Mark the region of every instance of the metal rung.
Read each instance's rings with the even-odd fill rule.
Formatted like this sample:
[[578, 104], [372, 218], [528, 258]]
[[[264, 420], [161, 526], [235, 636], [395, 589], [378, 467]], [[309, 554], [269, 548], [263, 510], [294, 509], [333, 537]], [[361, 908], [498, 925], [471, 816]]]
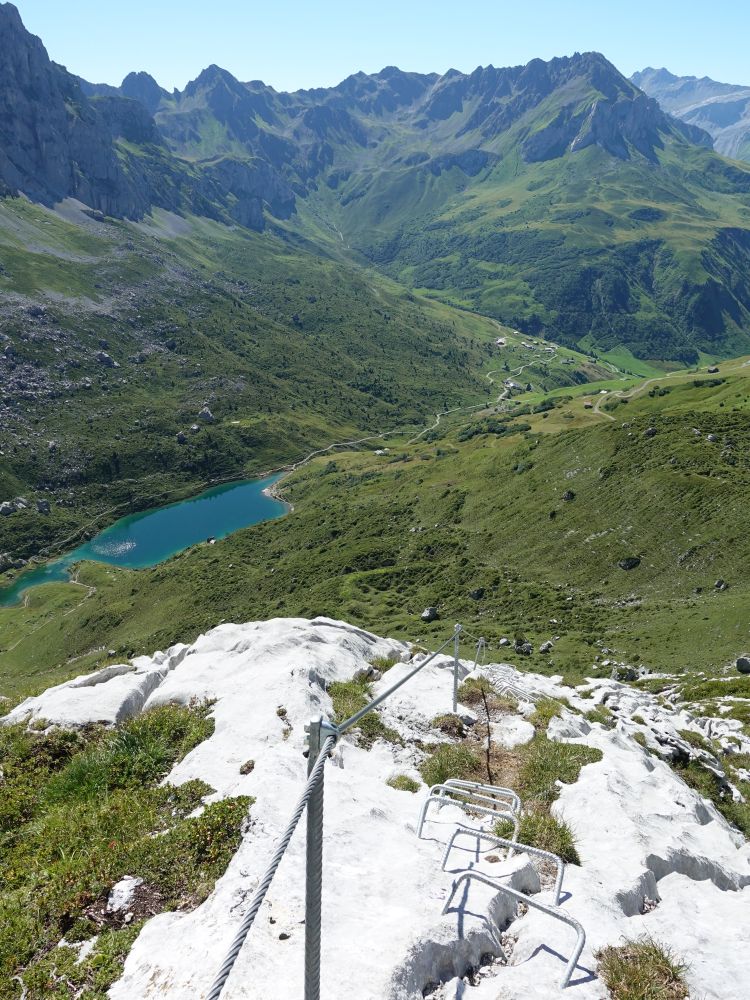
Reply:
[[[508, 819], [513, 825], [513, 841], [517, 838], [519, 827], [519, 820], [517, 815], [509, 809], [502, 808], [502, 803], [468, 791], [448, 786], [433, 786], [437, 788], [444, 789], [457, 795], [463, 795], [469, 800], [450, 799], [444, 794], [431, 790], [421, 808], [417, 828], [417, 837], [421, 839], [427, 811], [431, 802], [437, 802], [442, 806], [449, 803], [465, 811], [471, 810], [501, 819]], [[494, 803], [490, 809], [480, 803], [487, 801]]]
[[579, 922], [559, 908], [542, 903], [530, 896], [506, 885], [499, 883], [491, 877], [472, 870], [464, 872], [454, 881], [447, 897], [442, 911], [443, 915], [447, 914], [456, 891], [460, 884], [471, 880], [478, 881], [499, 892], [505, 893], [523, 903], [567, 924], [575, 929], [577, 936], [576, 946], [566, 968], [559, 988], [564, 989], [569, 985], [570, 979], [582, 952], [586, 938], [585, 931]]
[[554, 892], [554, 905], [558, 906], [561, 892], [565, 868], [565, 863], [559, 856], [551, 852], [516, 841], [512, 841], [464, 824], [458, 824], [447, 845], [442, 862], [442, 870], [445, 871], [448, 858], [456, 840], [461, 836], [471, 836], [476, 838], [478, 855], [480, 851], [480, 840], [485, 840], [497, 846], [503, 846], [508, 848], [508, 856], [517, 851], [540, 857], [554, 862], [557, 867], [557, 873]]
[[496, 786], [485, 783], [467, 781], [463, 779], [449, 778], [442, 784], [458, 788], [472, 789], [490, 794], [501, 800], [508, 800], [511, 804], [511, 809], [515, 812], [520, 813], [522, 805], [520, 797], [514, 790], [500, 786]]
[[534, 703], [539, 696], [538, 695], [527, 692], [508, 681], [503, 681], [497, 689], [498, 694], [502, 694], [506, 691], [514, 695], [517, 699], [527, 701]]

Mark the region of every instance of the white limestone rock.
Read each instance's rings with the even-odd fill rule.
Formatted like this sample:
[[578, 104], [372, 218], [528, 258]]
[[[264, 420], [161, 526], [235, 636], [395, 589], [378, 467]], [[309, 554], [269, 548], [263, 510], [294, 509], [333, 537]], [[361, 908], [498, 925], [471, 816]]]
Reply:
[[[472, 882], [444, 918], [440, 912], [454, 877], [472, 866], [549, 903], [551, 894], [524, 853], [500, 860], [502, 852], [477, 855], [471, 841], [456, 846], [443, 873], [440, 860], [451, 833], [466, 815], [450, 802], [430, 812], [423, 839], [415, 838], [416, 821], [426, 788], [414, 796], [385, 784], [398, 773], [417, 778], [423, 754], [414, 740], [435, 739], [430, 720], [452, 709], [453, 661], [439, 656], [383, 705], [382, 720], [402, 734], [404, 747], [378, 742], [367, 751], [345, 736], [326, 771], [322, 977], [322, 996], [361, 1000], [420, 1000], [429, 984], [443, 983], [430, 995], [439, 1000], [549, 1000], [554, 997], [575, 937], [570, 927], [532, 909], [520, 916], [507, 895]], [[110, 1000], [199, 1000], [204, 997], [297, 800], [305, 778], [304, 725], [313, 715], [332, 713], [326, 684], [355, 676], [377, 656], [407, 660], [408, 646], [329, 619], [279, 619], [218, 627], [191, 644], [100, 671], [27, 700], [7, 717], [12, 721], [43, 719], [72, 727], [97, 719], [112, 722], [163, 703], [213, 698], [214, 734], [175, 766], [168, 780], [177, 784], [199, 777], [216, 789], [215, 796], [253, 795], [248, 833], [208, 899], [193, 912], [166, 912], [147, 921], [129, 954], [121, 978], [109, 991]], [[750, 993], [750, 952], [746, 945], [750, 890], [750, 849], [745, 839], [672, 770], [633, 740], [634, 732], [649, 733], [656, 746], [687, 728], [716, 737], [746, 738], [725, 720], [704, 720], [612, 680], [591, 680], [583, 692], [564, 686], [561, 679], [517, 672], [508, 664], [490, 664], [477, 671], [517, 692], [520, 709], [494, 726], [493, 738], [532, 735], [526, 715], [540, 697], [554, 697], [573, 706], [550, 724], [548, 738], [599, 748], [603, 759], [583, 767], [578, 782], [562, 786], [552, 811], [573, 827], [583, 865], [566, 869], [561, 907], [584, 925], [588, 938], [569, 993], [579, 1000], [604, 1000], [607, 993], [595, 974], [597, 949], [646, 932], [687, 960], [690, 995], [725, 1000]], [[245, 998], [250, 983], [255, 995], [284, 999], [302, 995], [305, 837], [296, 834], [224, 992], [223, 1000]], [[372, 686], [380, 694], [412, 670], [419, 658], [397, 663]], [[578, 715], [601, 703], [615, 710], [615, 729], [587, 722]], [[464, 977], [485, 955], [494, 956], [470, 987]], [[250, 758], [256, 765], [244, 776], [239, 767]], [[470, 674], [470, 664], [461, 663], [461, 681]]]

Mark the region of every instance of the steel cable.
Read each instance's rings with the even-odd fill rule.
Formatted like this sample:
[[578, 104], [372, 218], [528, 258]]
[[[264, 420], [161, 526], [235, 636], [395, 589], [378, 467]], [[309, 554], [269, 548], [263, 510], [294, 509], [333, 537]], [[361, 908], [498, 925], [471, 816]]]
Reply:
[[206, 1000], [218, 1000], [240, 952], [248, 933], [263, 902], [280, 863], [288, 847], [297, 826], [306, 808], [311, 794], [324, 769], [326, 761], [336, 742], [336, 736], [331, 736], [326, 739], [316, 763], [309, 776], [302, 794], [291, 818], [277, 846], [276, 850], [256, 891], [249, 908], [238, 930], [222, 965], [207, 995]]

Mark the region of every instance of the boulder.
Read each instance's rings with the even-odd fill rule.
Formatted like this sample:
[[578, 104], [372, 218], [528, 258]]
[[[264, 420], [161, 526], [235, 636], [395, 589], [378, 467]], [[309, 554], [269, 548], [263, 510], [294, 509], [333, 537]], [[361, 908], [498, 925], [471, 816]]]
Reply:
[[15, 512], [17, 508], [13, 502], [9, 501], [4, 502], [0, 503], [0, 516], [7, 516]]
[[728, 585], [724, 579], [720, 578], [715, 582], [714, 586], [717, 591], [723, 591], [728, 589]]
[[504, 647], [509, 646], [510, 644], [510, 640], [506, 637], [502, 637], [499, 641], [499, 646]]
[[107, 352], [99, 350], [95, 356], [97, 361], [104, 366], [109, 368], [120, 367]]
[[547, 653], [551, 651], [553, 647], [553, 644], [551, 640], [547, 640], [540, 645], [539, 650], [540, 653]]
[[355, 672], [354, 676], [354, 680], [358, 681], [377, 682], [382, 678], [382, 672], [373, 666], [368, 664], [367, 666], [362, 668]]
[[106, 908], [108, 913], [118, 913], [127, 910], [131, 905], [134, 900], [135, 894], [138, 887], [144, 883], [142, 878], [126, 875], [114, 885], [109, 894]]
[[187, 443], [187, 438], [186, 434], [182, 431], [177, 433], [176, 438], [177, 443], [183, 445]]
[[517, 715], [504, 716], [497, 722], [491, 723], [491, 734], [493, 742], [508, 750], [517, 746], [526, 744], [534, 737], [535, 731], [532, 724]]
[[527, 656], [533, 654], [533, 647], [531, 643], [527, 641], [520, 642], [518, 640], [515, 644], [515, 651], [518, 655], [522, 655]]
[[421, 613], [421, 620], [428, 623], [438, 619], [439, 615], [437, 608], [433, 606], [429, 606]]
[[736, 668], [740, 674], [750, 674], [750, 657], [744, 656], [739, 656], [736, 661]]
[[473, 589], [469, 593], [469, 597], [474, 600], [481, 600], [485, 595], [485, 589], [481, 587]]
[[570, 502], [574, 500], [576, 496], [575, 491], [568, 489], [562, 495], [562, 500], [566, 502]]
[[36, 508], [38, 513], [46, 515], [50, 513], [50, 501], [44, 498], [36, 499]]
[[627, 557], [618, 561], [618, 567], [626, 571], [628, 571], [638, 567], [641, 561], [639, 557]]
[[638, 672], [634, 667], [622, 665], [615, 665], [612, 670], [611, 675], [612, 680], [623, 682], [629, 682], [637, 680], [639, 676]]
[[208, 405], [204, 405], [198, 414], [198, 418], [202, 420], [207, 423], [212, 423], [215, 419]]
[[657, 428], [650, 426], [643, 431], [643, 436], [647, 438], [653, 438], [657, 433]]

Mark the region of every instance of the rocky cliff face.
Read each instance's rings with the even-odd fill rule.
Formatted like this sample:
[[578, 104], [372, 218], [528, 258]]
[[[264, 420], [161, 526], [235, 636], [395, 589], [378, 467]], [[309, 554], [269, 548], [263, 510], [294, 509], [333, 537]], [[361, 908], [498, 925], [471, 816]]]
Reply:
[[[128, 75], [121, 88], [87, 85], [50, 60], [40, 39], [27, 32], [14, 5], [0, 3], [0, 189], [6, 194], [22, 194], [50, 206], [70, 196], [111, 217], [141, 218], [153, 205], [173, 210], [189, 210], [256, 229], [264, 227], [264, 204], [286, 217], [294, 208], [294, 195], [266, 162], [216, 159], [204, 168], [182, 162], [170, 153], [151, 114], [168, 95], [145, 73]], [[249, 97], [245, 111], [251, 111], [254, 102]], [[129, 146], [140, 147], [136, 156]]]
[[130, 182], [116, 153], [105, 121], [82, 91], [74, 77], [50, 61], [40, 40], [26, 32], [16, 9], [9, 3], [0, 6], [0, 50], [4, 54], [0, 66], [0, 177], [9, 191], [22, 193], [48, 204], [72, 196], [107, 214], [138, 217], [146, 207], [139, 193]]

